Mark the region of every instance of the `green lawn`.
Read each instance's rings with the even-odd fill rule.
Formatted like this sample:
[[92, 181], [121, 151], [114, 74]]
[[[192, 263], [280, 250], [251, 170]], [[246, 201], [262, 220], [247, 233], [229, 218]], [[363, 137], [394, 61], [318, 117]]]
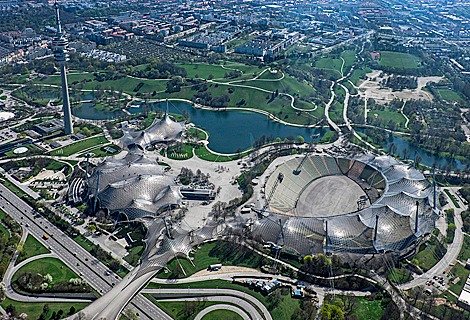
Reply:
[[[166, 84], [168, 80], [144, 79], [138, 79], [128, 76], [114, 80], [92, 81], [84, 83], [83, 88], [85, 90], [93, 90], [98, 84], [103, 89], [107, 87], [113, 87], [117, 91], [121, 89], [128, 94], [137, 94], [134, 90], [141, 81], [144, 85], [136, 92], [141, 92], [141, 93], [166, 90]], [[61, 83], [60, 76], [50, 76], [41, 81], [40, 79], [34, 80], [34, 83], [41, 84], [50, 84], [59, 86]], [[82, 79], [90, 79], [94, 80], [96, 78], [91, 74], [84, 73], [86, 74], [72, 75], [68, 75], [68, 80], [69, 84]]]
[[448, 189], [444, 189], [444, 191], [448, 197], [449, 197], [453, 204], [456, 208], [460, 208], [460, 206], [457, 200], [454, 196], [453, 193], [452, 195]]
[[[106, 145], [118, 150], [114, 153], [110, 153], [104, 149], [106, 146], [99, 147], [92, 150], [88, 152], [94, 154], [94, 157], [104, 157], [114, 155], [120, 152], [121, 150], [121, 149], [118, 145], [112, 144], [110, 144]], [[81, 157], [85, 157], [87, 155], [85, 154], [83, 155], [79, 156]]]
[[462, 247], [458, 257], [460, 261], [465, 261], [468, 259], [470, 259], [470, 237], [464, 234], [464, 239]]
[[253, 290], [252, 288], [222, 280], [211, 280], [205, 281], [181, 284], [163, 284], [149, 283], [148, 288], [194, 288], [207, 288], [230, 289], [241, 291], [251, 295], [257, 299], [267, 307], [271, 314], [273, 319], [280, 320], [290, 320], [292, 315], [297, 307], [299, 306], [299, 300], [291, 298], [291, 296], [287, 289], [282, 296], [282, 299], [277, 307], [270, 309], [267, 297], [262, 294], [258, 291]]
[[[4, 178], [1, 182], [1, 183], [16, 195], [21, 198], [24, 196], [27, 196], [27, 194], [21, 189], [9, 181], [8, 179]], [[2, 176], [1, 176], [2, 178], [4, 177]]]
[[367, 67], [363, 69], [355, 69], [353, 72], [353, 73], [350, 78], [351, 82], [352, 82], [356, 85], [358, 85], [359, 80], [360, 80], [362, 75], [368, 73], [372, 72], [373, 71], [369, 68]]
[[462, 96], [458, 93], [454, 91], [445, 89], [440, 89], [438, 90], [440, 95], [443, 100], [455, 101], [459, 102], [464, 100], [463, 99]]
[[23, 251], [22, 253], [18, 258], [16, 264], [18, 264], [23, 261], [26, 260], [31, 257], [42, 254], [50, 253], [50, 251], [39, 242], [35, 237], [30, 234], [28, 234], [27, 238], [23, 247]]
[[369, 301], [363, 297], [359, 297], [360, 304], [360, 308], [353, 312], [358, 315], [360, 320], [377, 320], [381, 319], [386, 307], [390, 300], [389, 299]]
[[66, 316], [69, 312], [72, 305], [75, 308], [76, 312], [86, 307], [90, 303], [67, 303], [69, 302], [61, 303], [52, 302], [48, 303], [22, 302], [15, 301], [7, 298], [1, 305], [4, 309], [11, 304], [16, 310], [19, 314], [24, 313], [28, 315], [27, 319], [32, 320], [38, 319], [43, 310], [44, 305], [47, 304], [50, 311], [47, 313], [46, 318], [49, 319], [53, 312], [63, 311]]
[[[264, 110], [279, 117], [285, 121], [296, 124], [307, 124], [309, 118], [302, 114], [298, 115], [296, 111], [290, 107], [291, 99], [280, 95], [271, 100], [272, 94], [255, 89], [240, 87], [234, 87], [229, 85], [215, 84], [209, 84], [207, 92], [211, 93], [212, 97], [221, 96], [228, 93], [230, 100], [227, 105], [230, 107], [244, 107]], [[181, 88], [181, 91], [173, 93], [162, 93], [155, 96], [158, 98], [184, 98], [190, 101], [197, 92], [194, 88], [185, 87], [187, 88]], [[228, 88], [233, 88], [233, 92], [229, 94]], [[241, 105], [240, 104], [244, 99], [245, 103]], [[246, 84], [251, 85], [252, 80]]]
[[449, 288], [449, 290], [458, 295], [460, 295], [461, 292], [470, 273], [470, 270], [469, 270], [457, 263], [452, 269], [451, 271], [452, 273], [455, 277], [459, 277], [461, 279], [455, 284], [451, 284]]
[[0, 232], [2, 235], [2, 237], [4, 237], [8, 239], [10, 236], [9, 230], [2, 224], [0, 224]]
[[24, 157], [28, 156], [33, 155], [34, 150], [41, 150], [33, 144], [29, 144], [24, 146], [24, 147], [28, 148], [28, 151], [24, 153], [20, 154], [16, 154], [13, 152], [15, 149], [9, 151], [5, 153], [5, 158], [15, 158]]
[[[159, 278], [176, 278], [189, 276], [201, 270], [207, 269], [212, 264], [222, 263], [225, 265], [232, 265], [248, 267], [256, 269], [261, 267], [264, 259], [247, 249], [244, 250], [240, 248], [232, 247], [232, 244], [225, 242], [219, 242], [217, 241], [199, 246], [201, 247], [193, 254], [194, 259], [190, 262], [189, 260], [180, 258], [172, 260], [168, 265], [167, 268], [172, 271], [168, 273], [160, 272], [158, 275]], [[173, 271], [180, 263], [186, 273], [186, 274]]]
[[228, 320], [242, 320], [242, 317], [233, 311], [229, 310], [215, 310], [206, 314], [202, 319], [203, 320], [219, 320], [223, 319]]
[[223, 78], [225, 74], [230, 72], [232, 70], [227, 70], [223, 68], [219, 65], [215, 65], [201, 64], [198, 63], [194, 64], [179, 64], [177, 65], [186, 69], [188, 78], [194, 78], [197, 74], [199, 78], [208, 79], [210, 74], [215, 78]]
[[393, 268], [391, 273], [388, 274], [387, 278], [395, 283], [399, 282], [398, 283], [400, 284], [405, 283], [412, 280], [414, 278], [413, 277], [409, 271], [405, 269], [401, 268], [400, 269], [394, 268]]
[[99, 145], [104, 144], [110, 142], [103, 136], [99, 136], [77, 142], [57, 150], [53, 151], [50, 152], [50, 155], [69, 156], [83, 150]]
[[168, 158], [173, 159], [179, 160], [183, 160], [190, 159], [193, 155], [193, 146], [186, 144], [184, 144], [179, 148], [175, 146], [171, 147], [168, 148], [167, 153]]
[[384, 124], [388, 124], [390, 120], [394, 122], [399, 124], [401, 128], [403, 128], [406, 121], [405, 117], [399, 112], [397, 111], [391, 111], [390, 109], [386, 108], [383, 110], [377, 110], [373, 109], [368, 112], [368, 121], [371, 122], [376, 118], [375, 114], [377, 114], [377, 118], [381, 119], [386, 122]]
[[[294, 78], [287, 75], [286, 74], [283, 80], [277, 81], [268, 81], [258, 80], [248, 81], [245, 83], [238, 83], [242, 84], [256, 87], [271, 91], [276, 91], [277, 89], [279, 93], [287, 93], [292, 94], [296, 93], [300, 96], [307, 95], [315, 93], [315, 89], [307, 84], [300, 82]], [[271, 73], [268, 71], [263, 74], [263, 76]]]
[[323, 57], [314, 64], [316, 68], [333, 70], [337, 72], [337, 74], [340, 74], [340, 72], [342, 64], [342, 60], [340, 59], [335, 59], [328, 57]]
[[207, 139], [207, 135], [205, 131], [199, 128], [189, 128], [188, 131], [191, 135], [196, 136], [200, 139], [203, 140]]
[[240, 156], [236, 155], [231, 156], [219, 155], [213, 153], [204, 146], [193, 149], [197, 157], [204, 160], [214, 162], [225, 162], [230, 161], [241, 158], [249, 153], [249, 151], [242, 152]]
[[[67, 74], [67, 78], [69, 85], [69, 86], [76, 81], [89, 80], [94, 80], [95, 78], [93, 74], [94, 73], [90, 73], [70, 74], [71, 73]], [[44, 79], [38, 78], [34, 79], [32, 83], [40, 84], [61, 85], [61, 76], [59, 75], [51, 75], [43, 78]]]
[[338, 133], [337, 135], [336, 131], [327, 131], [322, 138], [319, 143], [322, 144], [326, 144], [334, 142], [338, 137]]
[[438, 261], [436, 255], [442, 255], [446, 253], [444, 252], [441, 253], [437, 247], [436, 241], [438, 241], [434, 239], [432, 239], [425, 243], [426, 244], [421, 244], [419, 251], [415, 256], [419, 263], [419, 265], [422, 269], [427, 270], [431, 269]]
[[380, 66], [386, 66], [398, 68], [418, 68], [420, 63], [420, 58], [414, 55], [406, 53], [387, 51], [380, 51], [381, 56], [379, 62]]
[[346, 50], [341, 53], [341, 56], [344, 60], [344, 65], [343, 70], [344, 74], [347, 74], [346, 70], [349, 70], [349, 66], [350, 68], [356, 61], [356, 51], [354, 50]]
[[62, 281], [68, 281], [73, 278], [78, 278], [79, 276], [60, 260], [56, 258], [47, 257], [49, 258], [43, 258], [32, 261], [23, 266], [14, 274], [12, 279], [12, 283], [16, 282], [20, 273], [27, 270], [33, 272], [39, 273], [42, 275], [50, 274], [53, 278], [52, 284]]

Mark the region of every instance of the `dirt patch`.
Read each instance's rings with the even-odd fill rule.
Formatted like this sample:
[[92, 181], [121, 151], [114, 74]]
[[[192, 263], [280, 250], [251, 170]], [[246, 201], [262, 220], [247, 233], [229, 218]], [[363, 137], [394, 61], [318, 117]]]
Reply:
[[190, 276], [189, 278], [193, 278], [198, 277], [212, 275], [218, 274], [218, 275], [222, 274], [233, 273], [241, 272], [239, 273], [258, 273], [261, 271], [254, 269], [245, 267], [229, 266], [222, 266], [222, 268], [218, 271], [214, 271], [202, 270]]
[[423, 90], [427, 83], [432, 82], [438, 82], [444, 78], [435, 76], [431, 77], [418, 77], [418, 89], [405, 89], [401, 91], [394, 91], [389, 88], [385, 88], [380, 85], [380, 82], [390, 77], [390, 75], [387, 75], [378, 70], [374, 70], [373, 72], [366, 75], [367, 79], [360, 84], [358, 88], [359, 95], [363, 98], [372, 98], [377, 102], [375, 103], [385, 104], [396, 98], [403, 100], [415, 99], [416, 100], [425, 100], [432, 101], [432, 95], [428, 92]]

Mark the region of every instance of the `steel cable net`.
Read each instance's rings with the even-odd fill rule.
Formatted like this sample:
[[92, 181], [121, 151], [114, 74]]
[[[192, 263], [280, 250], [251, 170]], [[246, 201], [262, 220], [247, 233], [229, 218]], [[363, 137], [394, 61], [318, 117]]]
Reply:
[[412, 180], [405, 178], [403, 178], [389, 184], [387, 194], [391, 195], [396, 194], [401, 192], [405, 192], [409, 194], [414, 194], [418, 196], [422, 196], [431, 197], [433, 192], [432, 185], [429, 181], [425, 180]]
[[193, 234], [194, 238], [192, 242], [195, 242], [195, 244], [199, 244], [207, 240], [213, 239], [214, 238], [219, 234], [221, 233], [222, 229], [220, 224], [214, 221], [209, 221], [202, 227], [194, 231]]
[[137, 145], [143, 149], [148, 146], [160, 142], [164, 142], [173, 141], [179, 139], [185, 130], [184, 122], [176, 122], [171, 119], [166, 113], [162, 119], [156, 119], [151, 126], [144, 130], [139, 132], [131, 132], [126, 136], [124, 140], [125, 144], [129, 145]]
[[420, 172], [409, 166], [401, 165], [394, 165], [388, 168], [384, 173], [389, 182], [400, 179], [404, 178], [411, 179], [418, 179], [418, 180], [423, 178], [423, 176]]
[[168, 207], [172, 207], [177, 205], [181, 202], [182, 196], [179, 189], [170, 176], [165, 175], [163, 167], [153, 160], [144, 155], [132, 153], [128, 153], [128, 155], [122, 159], [108, 158], [96, 167], [91, 175], [88, 179], [88, 191], [89, 195], [100, 201], [100, 207], [108, 209], [111, 213], [116, 212], [120, 212], [127, 216], [128, 220], [146, 217], [155, 217], [163, 210]]
[[374, 245], [377, 250], [398, 252], [403, 250], [410, 246], [416, 239], [415, 235], [410, 226], [409, 217], [398, 214], [391, 209], [389, 208], [383, 212], [379, 217], [378, 215], [377, 224], [376, 237]]
[[277, 243], [282, 230], [282, 227], [288, 218], [287, 216], [278, 215], [274, 214], [257, 221], [252, 225], [251, 233], [255, 239], [262, 239], [262, 241], [267, 242]]
[[354, 215], [342, 216], [328, 220], [328, 238], [326, 244], [325, 250], [329, 252], [346, 252], [362, 254], [371, 253], [375, 252], [375, 249], [373, 245], [373, 229], [366, 226], [360, 219], [359, 215]]
[[[382, 250], [403, 253], [422, 235], [433, 231], [437, 217], [437, 209], [432, 209], [433, 189], [432, 184], [418, 171], [411, 166], [402, 164], [397, 160], [387, 155], [377, 156], [366, 154], [349, 159], [341, 156], [335, 158], [323, 156], [311, 156], [289, 160], [277, 167], [266, 181], [265, 192], [271, 214], [256, 221], [251, 228], [253, 236], [264, 242], [271, 242], [302, 255], [319, 253], [324, 251], [366, 254]], [[296, 217], [292, 216], [296, 203], [305, 187], [312, 181], [320, 177], [336, 174], [343, 174], [381, 190], [382, 196], [368, 207], [356, 212], [334, 217]], [[279, 173], [283, 174], [283, 179], [279, 181]], [[328, 220], [328, 226], [326, 231], [325, 220]]]
[[289, 218], [283, 226], [283, 231], [280, 236], [278, 243], [284, 246], [287, 250], [294, 251], [298, 254], [303, 256], [313, 254], [323, 253], [323, 245], [326, 233], [325, 232], [323, 224], [323, 220], [319, 219], [299, 218]]
[[144, 173], [147, 175], [163, 175], [164, 173], [162, 166], [158, 165], [155, 161], [146, 156], [133, 153], [129, 153], [127, 156], [121, 159], [112, 158], [108, 158], [104, 161], [94, 168], [92, 175], [88, 179], [88, 186], [89, 192], [92, 196], [96, 196], [96, 191], [100, 192], [107, 186], [118, 181], [136, 177]]

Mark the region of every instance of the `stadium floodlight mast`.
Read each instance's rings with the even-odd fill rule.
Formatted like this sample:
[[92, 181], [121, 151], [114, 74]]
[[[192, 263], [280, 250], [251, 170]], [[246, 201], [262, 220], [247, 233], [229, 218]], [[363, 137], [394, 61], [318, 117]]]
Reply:
[[68, 42], [63, 31], [62, 31], [60, 22], [59, 9], [57, 1], [55, 2], [56, 20], [57, 28], [56, 37], [53, 39], [52, 44], [55, 60], [59, 64], [61, 73], [61, 78], [62, 92], [63, 102], [64, 124], [64, 133], [67, 135], [73, 133], [73, 125], [70, 104], [70, 100], [69, 96], [67, 79], [66, 74], [66, 68], [65, 63], [67, 59], [67, 50]]

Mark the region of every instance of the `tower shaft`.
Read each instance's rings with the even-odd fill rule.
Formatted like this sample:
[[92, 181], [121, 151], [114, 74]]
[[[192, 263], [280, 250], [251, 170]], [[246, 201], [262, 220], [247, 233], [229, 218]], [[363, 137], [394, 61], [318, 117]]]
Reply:
[[64, 62], [60, 62], [61, 77], [62, 91], [63, 102], [64, 122], [64, 130], [65, 134], [72, 134], [73, 132], [73, 125], [71, 111], [69, 93], [68, 89], [68, 85], [66, 75], [66, 67]]

